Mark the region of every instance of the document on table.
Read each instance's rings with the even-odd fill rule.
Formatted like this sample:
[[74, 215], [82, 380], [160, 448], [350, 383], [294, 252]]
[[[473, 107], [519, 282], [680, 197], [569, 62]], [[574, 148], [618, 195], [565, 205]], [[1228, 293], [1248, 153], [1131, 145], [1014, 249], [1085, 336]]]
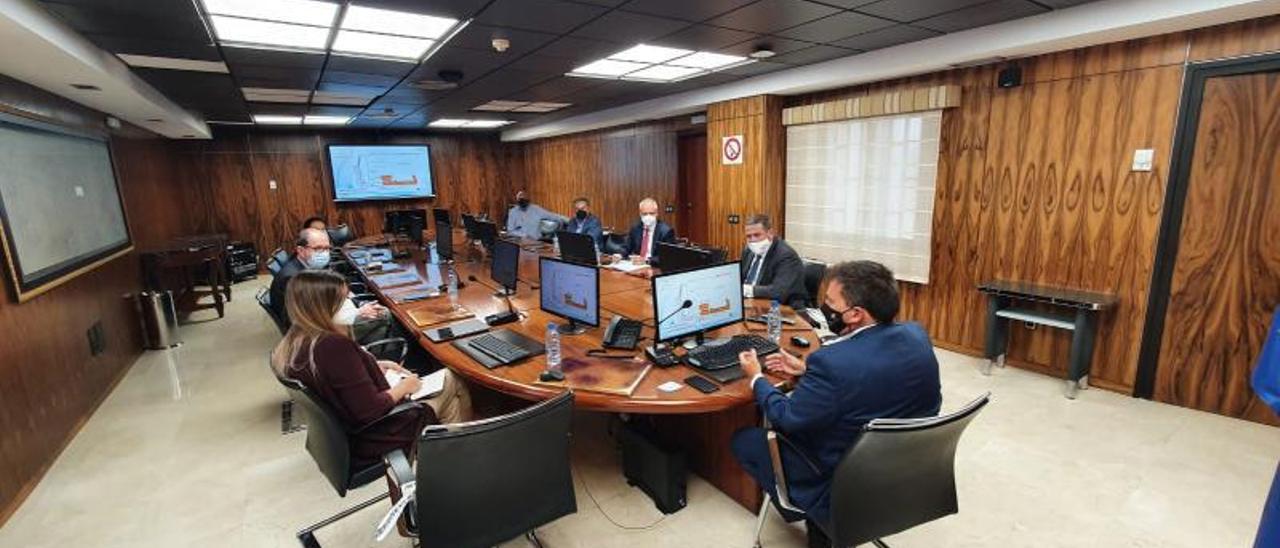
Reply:
[[[443, 368], [435, 372], [420, 378], [422, 382], [421, 387], [418, 391], [411, 395], [411, 399], [418, 400], [434, 396], [442, 392], [447, 369]], [[388, 370], [383, 372], [388, 382], [391, 387], [395, 387], [404, 377], [399, 371]]]
[[380, 288], [385, 288], [418, 283], [422, 283], [423, 281], [416, 271], [402, 271], [392, 273], [370, 276], [369, 280]]
[[625, 260], [619, 260], [607, 266], [610, 268], [627, 273], [638, 271], [644, 269], [650, 268], [649, 264], [636, 264], [624, 259]]

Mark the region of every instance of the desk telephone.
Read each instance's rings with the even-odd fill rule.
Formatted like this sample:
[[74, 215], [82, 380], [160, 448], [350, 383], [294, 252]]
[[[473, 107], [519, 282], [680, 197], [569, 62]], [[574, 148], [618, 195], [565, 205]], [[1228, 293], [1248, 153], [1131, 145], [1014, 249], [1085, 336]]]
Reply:
[[615, 315], [607, 327], [603, 337], [603, 347], [608, 348], [613, 348], [631, 350], [635, 349], [641, 336], [642, 324], [638, 321], [625, 318], [619, 315]]

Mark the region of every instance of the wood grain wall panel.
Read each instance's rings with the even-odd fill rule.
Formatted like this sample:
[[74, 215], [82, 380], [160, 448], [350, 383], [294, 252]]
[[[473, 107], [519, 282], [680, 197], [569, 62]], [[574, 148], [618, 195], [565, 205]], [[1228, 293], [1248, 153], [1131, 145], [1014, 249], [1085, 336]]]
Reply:
[[1276, 307], [1280, 305], [1280, 183], [1280, 160], [1275, 153], [1280, 147], [1280, 72], [1210, 78], [1206, 80], [1180, 233], [1180, 243], [1173, 271], [1154, 394], [1156, 400], [1272, 424], [1280, 424], [1269, 408], [1250, 389], [1250, 379]]
[[[0, 282], [0, 411], [0, 495], [0, 526], [42, 478], [44, 472], [142, 351], [138, 319], [131, 296], [139, 290], [141, 281], [137, 255], [132, 253], [105, 263], [21, 305], [14, 300], [8, 277]], [[164, 171], [129, 158], [156, 157], [152, 145], [159, 141], [132, 142], [147, 133], [129, 125], [110, 134], [131, 233], [137, 242], [150, 237], [145, 225], [148, 212], [141, 211], [155, 185], [134, 186], [139, 178], [164, 177]], [[108, 135], [104, 115], [25, 84], [0, 76], [0, 110], [43, 120], [79, 130]], [[106, 352], [91, 357], [86, 332], [100, 320], [106, 337]], [[68, 222], [58, 218], [49, 222]]]
[[529, 191], [533, 200], [548, 209], [566, 215], [570, 213], [573, 198], [584, 195], [591, 200], [593, 212], [600, 217], [605, 226], [624, 231], [637, 221], [637, 208], [639, 201], [646, 197], [654, 197], [664, 211], [660, 216], [673, 225], [679, 221], [679, 209], [671, 213], [664, 212], [667, 205], [675, 207], [678, 181], [678, 132], [682, 126], [671, 122], [662, 121], [637, 126], [545, 139], [522, 144], [519, 159], [523, 165], [523, 179], [512, 185], [512, 192], [523, 187]]
[[[744, 245], [743, 225], [728, 223], [730, 214], [739, 215], [742, 220], [755, 213], [769, 214], [781, 228], [783, 220], [785, 153], [785, 130], [781, 124], [783, 98], [776, 96], [758, 96], [708, 105], [707, 114], [707, 161], [708, 223], [706, 244], [727, 249], [729, 259], [737, 259]], [[743, 164], [723, 165], [721, 158], [722, 139], [732, 135], [743, 135]]]
[[1280, 51], [1280, 15], [1249, 20], [1190, 31], [1191, 39], [1190, 60], [1196, 62], [1262, 53]]
[[128, 181], [119, 185], [126, 204], [137, 204], [128, 210], [128, 222], [135, 246], [139, 249], [147, 249], [159, 246], [175, 237], [189, 232], [188, 220], [177, 172], [168, 157], [168, 148], [164, 140], [157, 139], [118, 139], [112, 143], [112, 151], [119, 181]]

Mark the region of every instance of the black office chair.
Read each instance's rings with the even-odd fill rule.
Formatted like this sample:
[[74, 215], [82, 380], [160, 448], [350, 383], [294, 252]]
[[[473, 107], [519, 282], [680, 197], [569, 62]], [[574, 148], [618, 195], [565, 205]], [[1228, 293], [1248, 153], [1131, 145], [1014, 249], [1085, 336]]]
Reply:
[[[387, 414], [362, 428], [353, 428], [343, 422], [326, 403], [317, 397], [301, 383], [295, 380], [278, 378], [304, 416], [307, 431], [306, 448], [323, 474], [341, 498], [346, 496], [347, 492], [382, 478], [386, 465], [382, 462], [353, 469], [350, 452], [350, 436], [375, 426], [392, 417], [421, 408], [428, 413], [431, 409], [415, 402], [400, 403]], [[314, 535], [315, 531], [387, 498], [390, 493], [383, 493], [377, 496], [310, 526], [297, 533], [298, 541], [306, 548], [321, 548]]]
[[546, 242], [552, 242], [557, 231], [563, 230], [564, 224], [563, 222], [557, 219], [544, 218], [540, 220], [538, 225], [540, 237], [540, 240]]
[[255, 299], [259, 305], [267, 314], [271, 319], [281, 334], [284, 335], [287, 331], [289, 326], [276, 312], [272, 306], [270, 300], [270, 293], [269, 288], [263, 287], [255, 294]]
[[403, 365], [409, 349], [409, 345], [407, 339], [396, 337], [392, 337], [379, 340], [363, 345], [363, 348], [378, 359], [393, 361], [399, 364]]
[[[958, 512], [954, 467], [956, 448], [966, 427], [990, 400], [988, 392], [951, 414], [916, 419], [876, 419], [866, 425], [862, 434], [837, 465], [831, 489], [831, 523], [817, 524], [831, 540], [833, 547], [843, 548], [868, 543], [887, 548], [882, 538]], [[777, 433], [770, 431], [768, 437], [777, 485], [779, 505], [788, 510], [801, 512], [789, 502], [785, 478], [779, 458]], [[755, 546], [760, 547], [760, 534], [770, 505], [767, 495], [759, 515]]]
[[827, 264], [823, 262], [807, 258], [802, 261], [804, 266], [803, 275], [803, 279], [805, 288], [809, 302], [809, 306], [817, 308], [822, 302], [822, 297], [819, 293], [821, 284], [825, 274]]
[[354, 231], [347, 225], [343, 223], [332, 228], [326, 229], [332, 246], [336, 248], [340, 247], [350, 242], [355, 239]]
[[285, 263], [290, 259], [290, 255], [281, 248], [277, 248], [270, 256], [267, 261], [266, 266], [270, 274], [275, 275], [279, 272]]
[[608, 254], [619, 255], [625, 255], [627, 252], [627, 234], [615, 232], [604, 233], [603, 243], [604, 247], [604, 252]]
[[523, 534], [537, 546], [541, 546], [533, 529], [577, 511], [569, 458], [570, 422], [574, 398], [571, 391], [560, 395], [520, 411], [503, 416], [461, 424], [428, 426], [418, 443], [416, 475], [401, 450], [388, 456], [388, 466], [398, 487], [416, 479], [414, 508], [406, 510], [405, 528], [426, 548], [442, 547], [461, 548], [493, 546]]

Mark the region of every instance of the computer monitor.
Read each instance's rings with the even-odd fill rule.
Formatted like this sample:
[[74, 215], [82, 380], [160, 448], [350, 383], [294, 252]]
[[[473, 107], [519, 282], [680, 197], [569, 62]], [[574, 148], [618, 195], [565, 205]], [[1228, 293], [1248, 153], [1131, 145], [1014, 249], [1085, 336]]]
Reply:
[[409, 209], [405, 210], [392, 210], [384, 212], [384, 232], [396, 235], [405, 235], [416, 243], [422, 243], [422, 233], [426, 227], [426, 211], [422, 209]]
[[472, 240], [477, 240], [475, 229], [475, 224], [476, 220], [474, 215], [463, 213], [460, 216], [467, 239]]
[[435, 223], [441, 223], [441, 222], [452, 225], [453, 224], [451, 219], [449, 210], [444, 208], [433, 208], [433, 218]]
[[436, 254], [439, 260], [447, 262], [453, 260], [453, 248], [452, 227], [450, 223], [441, 222], [437, 220], [435, 224], [436, 231], [435, 236], [436, 250]]
[[579, 264], [594, 266], [598, 264], [598, 255], [591, 235], [562, 230], [557, 232], [556, 235], [559, 245], [561, 259]]
[[715, 264], [714, 255], [711, 251], [671, 243], [657, 242], [655, 252], [659, 260], [659, 264], [663, 273], [674, 273], [709, 266]]
[[492, 279], [501, 286], [498, 296], [507, 296], [515, 293], [518, 281], [518, 270], [520, 259], [520, 248], [518, 244], [504, 240], [494, 243], [490, 275]]
[[583, 325], [595, 326], [599, 325], [599, 270], [593, 266], [582, 265], [548, 257], [540, 257], [540, 309], [546, 312], [567, 319], [570, 323], [559, 325], [559, 332], [566, 334], [575, 334], [583, 332]]
[[655, 338], [656, 342], [664, 342], [695, 334], [700, 345], [706, 332], [743, 320], [743, 300], [740, 267], [737, 263], [725, 263], [677, 273], [665, 273], [652, 278], [652, 287], [656, 330]]
[[481, 242], [486, 249], [493, 249], [498, 236], [498, 230], [496, 225], [493, 221], [479, 220], [474, 220], [474, 226], [476, 233], [475, 239]]

